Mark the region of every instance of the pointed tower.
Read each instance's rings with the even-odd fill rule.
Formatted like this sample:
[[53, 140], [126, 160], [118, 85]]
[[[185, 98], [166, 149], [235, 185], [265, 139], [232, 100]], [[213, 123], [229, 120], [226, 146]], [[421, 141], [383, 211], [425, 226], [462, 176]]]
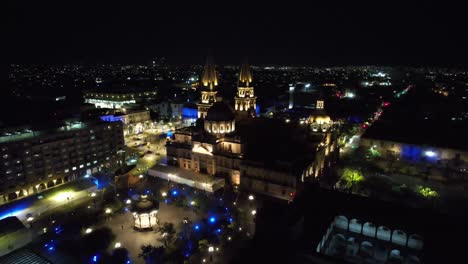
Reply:
[[201, 93], [201, 102], [197, 103], [198, 109], [198, 118], [205, 118], [208, 110], [216, 101], [216, 97], [217, 91], [215, 91], [215, 88], [218, 84], [217, 75], [213, 61], [212, 57], [209, 56], [204, 67], [204, 71], [201, 79], [203, 87]]
[[235, 109], [239, 114], [243, 113], [248, 114], [253, 110], [255, 114], [256, 101], [256, 97], [254, 94], [254, 88], [252, 85], [252, 75], [248, 64], [246, 61], [241, 65], [240, 70], [237, 93], [235, 97]]

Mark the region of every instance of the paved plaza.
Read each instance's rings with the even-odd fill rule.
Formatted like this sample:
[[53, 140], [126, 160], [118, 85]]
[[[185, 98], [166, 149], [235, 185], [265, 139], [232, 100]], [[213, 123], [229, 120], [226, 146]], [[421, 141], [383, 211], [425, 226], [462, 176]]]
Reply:
[[[125, 248], [129, 251], [129, 257], [133, 263], [144, 263], [143, 259], [137, 257], [140, 252], [142, 245], [150, 244], [156, 246], [161, 246], [162, 244], [158, 240], [161, 236], [156, 227], [154, 231], [138, 231], [133, 228], [133, 215], [129, 212], [125, 213], [122, 213], [111, 216], [103, 225], [103, 226], [111, 228], [116, 237], [114, 242], [109, 250], [113, 250], [113, 246], [117, 242], [121, 243], [121, 246]], [[174, 224], [175, 231], [180, 233], [183, 218], [188, 217], [193, 223], [198, 221], [207, 216], [191, 211], [193, 210], [178, 207], [174, 205], [169, 205], [162, 203], [158, 212], [158, 219], [159, 223], [169, 222]]]

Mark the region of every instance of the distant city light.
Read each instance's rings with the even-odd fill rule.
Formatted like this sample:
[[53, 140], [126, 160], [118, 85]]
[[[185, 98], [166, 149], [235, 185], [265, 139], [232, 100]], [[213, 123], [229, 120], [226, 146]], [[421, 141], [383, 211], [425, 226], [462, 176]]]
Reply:
[[350, 98], [354, 98], [355, 96], [355, 94], [351, 92], [350, 92], [346, 94], [346, 97]]
[[195, 201], [191, 201], [190, 204], [191, 205], [195, 205]]
[[109, 208], [106, 208], [105, 211], [106, 214], [109, 214], [113, 211]]
[[230, 242], [232, 240], [231, 236], [229, 236], [228, 239]]
[[254, 200], [254, 196], [253, 195], [249, 195], [248, 198], [250, 200]]
[[308, 84], [305, 84], [305, 88], [309, 88], [310, 87], [310, 83], [306, 83]]
[[208, 249], [209, 252], [213, 252], [214, 251], [214, 247], [212, 246], [211, 245]]
[[256, 210], [252, 210], [251, 213], [252, 215], [256, 215]]
[[94, 230], [91, 228], [87, 228], [85, 231], [86, 234], [88, 234], [92, 232]]
[[116, 242], [118, 243], [115, 243], [114, 248], [120, 248], [121, 247], [121, 243], [120, 242]]
[[27, 220], [27, 222], [30, 222], [34, 220], [34, 217], [28, 217]]
[[425, 156], [430, 157], [434, 157], [438, 154], [436, 152], [429, 150], [427, 151], [425, 151], [424, 154]]
[[93, 191], [91, 194], [91, 197], [95, 197], [96, 195], [95, 191], [94, 193]]
[[127, 199], [126, 202], [126, 204], [131, 204], [131, 199]]
[[165, 197], [167, 196], [167, 193], [166, 192], [162, 192], [162, 196]]

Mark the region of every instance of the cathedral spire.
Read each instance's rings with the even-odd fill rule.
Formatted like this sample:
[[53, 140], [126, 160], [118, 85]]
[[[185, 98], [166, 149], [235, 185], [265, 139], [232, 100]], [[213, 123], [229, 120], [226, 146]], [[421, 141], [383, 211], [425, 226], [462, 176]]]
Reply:
[[214, 88], [214, 87], [218, 85], [217, 75], [216, 72], [212, 57], [208, 55], [204, 69], [204, 70], [202, 78], [202, 82], [203, 86], [208, 87], [210, 87], [209, 88], [211, 92]]
[[239, 86], [242, 86], [249, 87], [249, 86], [252, 82], [252, 76], [249, 65], [248, 64], [247, 59], [244, 59], [240, 69], [239, 80]]
[[248, 114], [255, 111], [256, 103], [256, 97], [254, 94], [254, 88], [252, 85], [252, 74], [249, 66], [246, 59], [244, 59], [242, 64], [240, 68], [238, 88], [237, 93], [235, 97], [235, 109], [238, 113], [238, 114], [242, 115]]

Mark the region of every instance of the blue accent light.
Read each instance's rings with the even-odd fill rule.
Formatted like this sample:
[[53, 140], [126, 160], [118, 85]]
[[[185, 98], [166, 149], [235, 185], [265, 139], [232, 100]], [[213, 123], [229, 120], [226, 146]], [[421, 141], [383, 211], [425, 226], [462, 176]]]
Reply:
[[95, 255], [92, 257], [92, 261], [96, 263], [98, 259], [98, 257], [99, 256]]
[[194, 228], [195, 230], [199, 230], [200, 228], [200, 226], [199, 225], [195, 225]]
[[48, 251], [54, 251], [55, 249], [55, 247], [54, 246], [50, 246], [48, 249]]
[[218, 233], [221, 233], [222, 230], [219, 228], [215, 231]]
[[182, 116], [185, 118], [197, 118], [198, 116], [198, 112], [196, 108], [192, 108], [184, 107], [182, 109]]
[[173, 190], [172, 193], [173, 196], [177, 196], [178, 194], [177, 190]]
[[210, 217], [209, 220], [210, 223], [215, 223], [216, 222], [216, 218], [214, 217]]
[[229, 218], [229, 222], [232, 223], [233, 222], [233, 218]]
[[122, 118], [121, 116], [107, 115], [102, 115], [104, 116], [100, 116], [100, 118], [102, 121], [109, 122], [116, 122], [120, 121], [123, 122]]

